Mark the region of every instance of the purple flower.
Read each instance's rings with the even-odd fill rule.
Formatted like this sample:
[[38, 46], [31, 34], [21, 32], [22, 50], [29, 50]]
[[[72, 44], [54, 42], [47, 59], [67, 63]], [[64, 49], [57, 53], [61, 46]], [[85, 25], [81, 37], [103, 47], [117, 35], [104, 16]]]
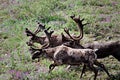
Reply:
[[25, 75], [28, 75], [30, 73], [28, 72], [24, 72]]
[[3, 61], [4, 59], [5, 58], [0, 58], [0, 61]]
[[118, 4], [118, 2], [112, 2], [113, 7], [114, 6]]
[[15, 75], [17, 79], [21, 78], [21, 72], [19, 71], [18, 70], [15, 74]]
[[12, 75], [12, 78], [16, 80], [23, 79], [24, 77], [25, 75], [26, 77], [29, 73], [29, 71], [24, 72], [17, 70], [13, 70], [15, 69], [7, 71]]
[[22, 77], [21, 75], [21, 71], [13, 70], [9, 70], [9, 73], [13, 75], [13, 78], [18, 79]]
[[14, 74], [16, 71], [17, 70], [9, 70], [9, 73]]
[[105, 19], [106, 22], [110, 22], [111, 20], [110, 16], [106, 17], [106, 21]]
[[105, 15], [106, 14], [101, 14], [100, 17], [101, 20], [99, 21], [104, 22], [110, 22], [111, 20], [111, 16]]

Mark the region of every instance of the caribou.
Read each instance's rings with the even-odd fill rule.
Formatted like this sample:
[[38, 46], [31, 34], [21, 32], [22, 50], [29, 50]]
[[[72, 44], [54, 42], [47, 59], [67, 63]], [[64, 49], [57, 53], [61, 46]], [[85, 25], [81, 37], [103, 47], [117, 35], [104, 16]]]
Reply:
[[[77, 48], [81, 48], [79, 47], [83, 48], [84, 47], [79, 44], [81, 39], [83, 38], [83, 27], [87, 24], [89, 23], [83, 24], [81, 23], [85, 20], [84, 19], [80, 20], [80, 16], [77, 18], [76, 19], [74, 14], [73, 16], [70, 17], [75, 21], [78, 26], [80, 34], [77, 36], [73, 35], [71, 36], [69, 32], [69, 29], [65, 28], [64, 27], [64, 32], [68, 35], [64, 35], [62, 32], [61, 35], [52, 35], [53, 34], [54, 31], [49, 31], [52, 32], [52, 34], [47, 31], [51, 28], [50, 27], [47, 29], [45, 29], [45, 25], [43, 25], [40, 23], [38, 23], [39, 26], [38, 27], [33, 34], [27, 27], [25, 31], [26, 35], [31, 37], [29, 41], [27, 43], [28, 46], [30, 46], [34, 43], [37, 42], [35, 43], [40, 43], [42, 45], [46, 43], [48, 43], [48, 39], [47, 36], [48, 35], [51, 35], [51, 38], [50, 38], [52, 43], [51, 44], [50, 46], [53, 47], [58, 46], [64, 43], [69, 42], [75, 42], [71, 44], [75, 44], [73, 45], [69, 45], [72, 47]], [[45, 34], [46, 34], [45, 31], [47, 32], [47, 35], [44, 35], [46, 36], [38, 37], [36, 34], [41, 31], [42, 30], [43, 30]]]
[[45, 48], [49, 46], [48, 45], [43, 47], [46, 47], [38, 50], [39, 49], [37, 49], [32, 56], [32, 58], [33, 60], [37, 58], [43, 57], [44, 55], [44, 57], [52, 59], [54, 62], [55, 63], [52, 63], [49, 67], [49, 72], [51, 72], [56, 66], [65, 65], [79, 65], [84, 64], [81, 75], [80, 74], [80, 78], [82, 78], [82, 76], [85, 71], [86, 67], [90, 68], [94, 73], [95, 74], [94, 79], [95, 80], [96, 80], [96, 79], [98, 72], [98, 70], [93, 66], [95, 65], [102, 68], [107, 74], [110, 78], [111, 76], [107, 70], [104, 65], [97, 61], [97, 56], [95, 52], [95, 50], [91, 49], [77, 49], [66, 46], [63, 44], [61, 45], [56, 47], [50, 48]]
[[87, 43], [83, 45], [85, 48], [94, 49], [98, 49], [96, 52], [96, 53], [98, 57], [98, 59], [104, 58], [110, 56], [111, 55], [117, 59], [119, 62], [120, 60], [120, 41], [110, 41], [106, 42], [99, 42]]
[[[98, 58], [101, 58], [100, 55], [97, 54], [97, 51], [99, 51], [99, 47], [98, 50], [88, 49], [88, 47], [82, 47], [84, 46], [80, 45], [80, 41], [83, 37], [83, 26], [87, 24], [82, 24], [82, 21], [85, 19], [80, 20], [80, 17], [76, 18], [74, 17], [76, 16], [71, 16], [71, 17], [77, 24], [81, 33], [77, 37], [75, 36], [70, 35], [69, 30], [70, 29], [64, 29], [65, 33], [66, 31], [67, 36], [63, 35], [64, 34], [58, 35], [51, 35], [55, 32], [53, 31], [48, 32], [48, 31], [50, 28], [47, 29], [43, 28], [44, 32], [46, 36], [41, 38], [35, 35], [40, 31], [38, 30], [37, 30], [33, 33], [29, 30], [26, 28], [26, 32], [27, 36], [31, 36], [31, 38], [29, 42], [27, 42], [28, 46], [32, 46], [34, 42], [37, 42], [41, 44], [42, 46], [42, 48], [40, 49], [29, 48], [32, 50], [34, 50], [32, 55], [32, 59], [40, 58], [41, 56], [45, 56], [50, 58], [55, 62], [49, 66], [49, 72], [51, 72], [54, 68], [55, 66], [64, 65], [62, 64], [73, 65], [80, 65], [82, 62], [84, 65], [84, 66], [82, 70], [81, 76], [79, 77], [82, 77], [82, 75], [85, 71], [86, 67], [89, 67], [95, 74], [94, 80], [96, 80], [97, 75], [98, 71], [94, 66], [95, 65], [100, 67], [103, 68], [103, 69], [107, 74], [110, 78], [110, 75], [106, 69], [104, 65], [97, 61]], [[37, 37], [37, 41], [34, 41], [36, 40], [35, 37]], [[38, 39], [40, 38], [43, 40]], [[42, 43], [40, 42], [43, 41]], [[44, 25], [43, 27], [45, 27]], [[34, 36], [34, 40], [33, 39]], [[100, 54], [102, 54], [101, 52]], [[60, 36], [62, 37], [59, 37]]]
[[[72, 20], [77, 24], [80, 32], [79, 36], [75, 37], [77, 36], [74, 36], [70, 35], [69, 31], [70, 30], [65, 28], [64, 30], [67, 35], [66, 37], [62, 32], [61, 35], [52, 35], [51, 38], [51, 42], [54, 42], [51, 44], [51, 48], [52, 47], [58, 46], [64, 43], [64, 45], [74, 48], [82, 49], [86, 48], [95, 49], [99, 49], [96, 52], [96, 53], [98, 57], [96, 58], [101, 59], [107, 57], [111, 55], [119, 61], [120, 61], [120, 51], [119, 53], [120, 47], [120, 41], [106, 42], [101, 43], [99, 42], [96, 43], [96, 42], [84, 44], [83, 47], [80, 43], [80, 41], [83, 37], [83, 29], [84, 25], [88, 24], [89, 23], [83, 24], [81, 23], [85, 20], [84, 19], [80, 20], [80, 15], [77, 19], [75, 16], [76, 15], [71, 16]], [[42, 45], [49, 42], [48, 41], [48, 40], [46, 36], [42, 37], [39, 37], [35, 35], [39, 32], [40, 32], [41, 28], [43, 30], [45, 29], [45, 25], [43, 25], [40, 23], [38, 23], [39, 25], [38, 29], [37, 29], [33, 34], [30, 30], [26, 29], [26, 34], [29, 36], [31, 36], [30, 40], [27, 43], [29, 46], [35, 42], [40, 43]], [[48, 31], [49, 29], [50, 28], [46, 29]]]

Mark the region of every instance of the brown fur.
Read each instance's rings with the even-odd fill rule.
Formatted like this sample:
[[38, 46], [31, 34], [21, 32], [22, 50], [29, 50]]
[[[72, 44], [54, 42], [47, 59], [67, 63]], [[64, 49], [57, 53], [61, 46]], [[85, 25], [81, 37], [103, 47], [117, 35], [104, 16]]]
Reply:
[[25, 31], [28, 36], [29, 33], [31, 37], [29, 41], [27, 43], [29, 47], [29, 44], [33, 44], [34, 42], [39, 43], [42, 45], [48, 43], [49, 43], [49, 39], [51, 44], [49, 45], [52, 47], [58, 46], [62, 44], [70, 41], [74, 41], [74, 45], [75, 44], [74, 46], [70, 46], [73, 47], [75, 46], [76, 49], [76, 47], [80, 47], [80, 43], [79, 45], [81, 38], [82, 40], [83, 34], [83, 26], [87, 24], [82, 24], [82, 21], [85, 19], [80, 20], [80, 17], [76, 18], [75, 19], [75, 15], [73, 16], [70, 17], [75, 21], [78, 26], [80, 32], [79, 36], [72, 35], [72, 37], [69, 33], [69, 30], [68, 29], [64, 29], [64, 31], [65, 31], [67, 35], [63, 35], [63, 33], [60, 35], [52, 35], [49, 37], [47, 37], [48, 34], [50, 34], [47, 32], [48, 33], [47, 35], [46, 32], [45, 35], [46, 33], [46, 37], [39, 37], [35, 35], [40, 31], [39, 28], [40, 30], [41, 26], [44, 31], [44, 32], [46, 31], [44, 30], [48, 31], [50, 28], [46, 29], [45, 29], [45, 27], [46, 26], [39, 23], [39, 26], [37, 30], [36, 30], [33, 34], [30, 30], [26, 29], [26, 31]]
[[[30, 30], [26, 28], [26, 32], [25, 30], [27, 36], [30, 36], [30, 38], [28, 42], [27, 43], [28, 47], [29, 46], [33, 45], [33, 43], [40, 43], [42, 45], [46, 44], [44, 43], [49, 43], [48, 38], [45, 36], [40, 37], [31, 32]], [[51, 35], [51, 46], [53, 47], [61, 45], [63, 43], [70, 41], [70, 38], [68, 36], [64, 36], [63, 34], [61, 35]]]
[[83, 46], [86, 48], [94, 49], [98, 49], [96, 52], [96, 53], [98, 57], [98, 60], [100, 58], [104, 58], [110, 56], [111, 55], [117, 59], [119, 62], [120, 60], [120, 41], [110, 41], [108, 42], [100, 42], [88, 43]]
[[94, 50], [90, 49], [76, 49], [68, 47], [64, 45], [60, 45], [62, 46], [58, 46], [54, 48], [41, 49], [36, 53], [32, 56], [32, 59], [34, 59], [41, 55], [46, 55], [46, 57], [52, 58], [54, 62], [54, 63], [49, 66], [49, 71], [51, 72], [54, 68], [55, 66], [64, 65], [62, 64], [73, 65], [79, 65], [83, 63], [84, 65], [84, 69], [82, 70], [81, 77], [82, 77], [83, 72], [84, 74], [85, 68], [86, 66], [90, 68], [95, 74], [94, 80], [96, 80], [97, 75], [98, 71], [93, 65], [95, 64], [96, 65], [104, 69], [105, 71], [108, 75], [109, 76], [110, 76], [108, 72], [105, 68], [103, 64], [102, 64], [97, 61], [97, 57]]

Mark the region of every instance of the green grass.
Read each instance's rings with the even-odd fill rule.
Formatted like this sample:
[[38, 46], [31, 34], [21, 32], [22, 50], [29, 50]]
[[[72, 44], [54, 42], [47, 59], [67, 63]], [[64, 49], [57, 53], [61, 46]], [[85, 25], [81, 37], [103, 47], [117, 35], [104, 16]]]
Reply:
[[[84, 27], [84, 37], [82, 40], [82, 44], [89, 42], [93, 42], [95, 40], [100, 41], [119, 40], [120, 38], [120, 4], [119, 0], [104, 0], [100, 1], [92, 0], [88, 1], [82, 0], [31, 0], [1, 0], [0, 3], [0, 79], [5, 80], [58, 80], [79, 80], [80, 72], [81, 74], [81, 66], [80, 69], [74, 70], [74, 69], [70, 71], [66, 70], [66, 66], [61, 66], [55, 69], [52, 73], [48, 73], [48, 68], [49, 66], [52, 62], [43, 58], [40, 63], [32, 62], [30, 52], [29, 54], [28, 48], [29, 48], [26, 44], [26, 40], [27, 42], [29, 38], [25, 35], [25, 28], [28, 28], [33, 31], [37, 28], [36, 21], [39, 21], [46, 25], [46, 27], [52, 26], [53, 31], [54, 29], [56, 34], [61, 34], [59, 33], [63, 32], [63, 28], [68, 27], [71, 31], [71, 33], [75, 32], [77, 35], [77, 29], [76, 25], [69, 16], [73, 14], [82, 16], [80, 17], [85, 19], [84, 23], [88, 22], [89, 24]], [[110, 73], [112, 73], [117, 79], [115, 80], [120, 80], [120, 66], [118, 61], [112, 57], [110, 55], [110, 57], [100, 60], [108, 69]], [[100, 71], [97, 80], [104, 80], [109, 77], [105, 74], [106, 73]], [[92, 76], [93, 79], [93, 72], [91, 75], [91, 71], [87, 71], [85, 76], [84, 74], [83, 79], [84, 80], [86, 80]], [[113, 37], [111, 39], [107, 38], [109, 37]], [[40, 35], [43, 33], [39, 34]]]

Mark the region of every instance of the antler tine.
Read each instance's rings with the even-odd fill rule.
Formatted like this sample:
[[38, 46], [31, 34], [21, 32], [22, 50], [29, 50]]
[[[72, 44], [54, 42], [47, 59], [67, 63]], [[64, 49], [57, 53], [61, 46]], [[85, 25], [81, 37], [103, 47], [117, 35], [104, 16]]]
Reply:
[[45, 25], [41, 24], [40, 22], [36, 21], [38, 25], [38, 27], [35, 31], [34, 34], [36, 34], [40, 32], [40, 31], [45, 29]]
[[75, 16], [75, 14], [71, 15], [73, 16], [69, 16], [73, 19]]
[[51, 37], [51, 36], [54, 31], [52, 31], [48, 32], [48, 31], [51, 27], [48, 28], [43, 31], [45, 32], [46, 36]]
[[88, 24], [89, 24], [91, 23], [86, 23], [84, 24], [82, 25], [84, 26]]
[[79, 14], [78, 18], [76, 18], [74, 17], [73, 19], [77, 24], [80, 31], [79, 37], [78, 35], [75, 39], [76, 40], [81, 40], [83, 37], [83, 26], [85, 26], [81, 23], [85, 20], [83, 19], [80, 20], [80, 16]]
[[51, 27], [48, 27], [46, 30], [48, 31]]
[[85, 20], [83, 19], [79, 21], [83, 22]]
[[69, 30], [70, 29], [64, 28], [64, 30], [69, 37], [73, 40], [74, 40], [72, 36], [70, 35]]
[[45, 33], [48, 40], [48, 43], [43, 45], [42, 48], [46, 48], [50, 46], [51, 46], [51, 35], [55, 32], [53, 31], [48, 32], [48, 31], [50, 28], [49, 26], [49, 28], [44, 30]]
[[43, 23], [38, 22], [38, 25], [40, 29], [44, 30], [45, 29], [45, 25], [41, 24]]
[[26, 35], [29, 36], [34, 36], [34, 32], [33, 34], [27, 27], [25, 30]]
[[80, 32], [79, 36], [75, 37], [73, 37], [69, 34], [68, 33], [70, 32], [67, 32], [68, 36], [73, 40], [78, 41], [82, 39], [83, 37], [83, 26], [84, 26], [89, 23], [83, 24], [81, 23], [85, 20], [84, 19], [80, 20], [80, 16], [79, 15], [76, 19], [74, 14], [73, 16], [72, 16], [70, 16], [76, 23], [77, 24], [80, 31]]

